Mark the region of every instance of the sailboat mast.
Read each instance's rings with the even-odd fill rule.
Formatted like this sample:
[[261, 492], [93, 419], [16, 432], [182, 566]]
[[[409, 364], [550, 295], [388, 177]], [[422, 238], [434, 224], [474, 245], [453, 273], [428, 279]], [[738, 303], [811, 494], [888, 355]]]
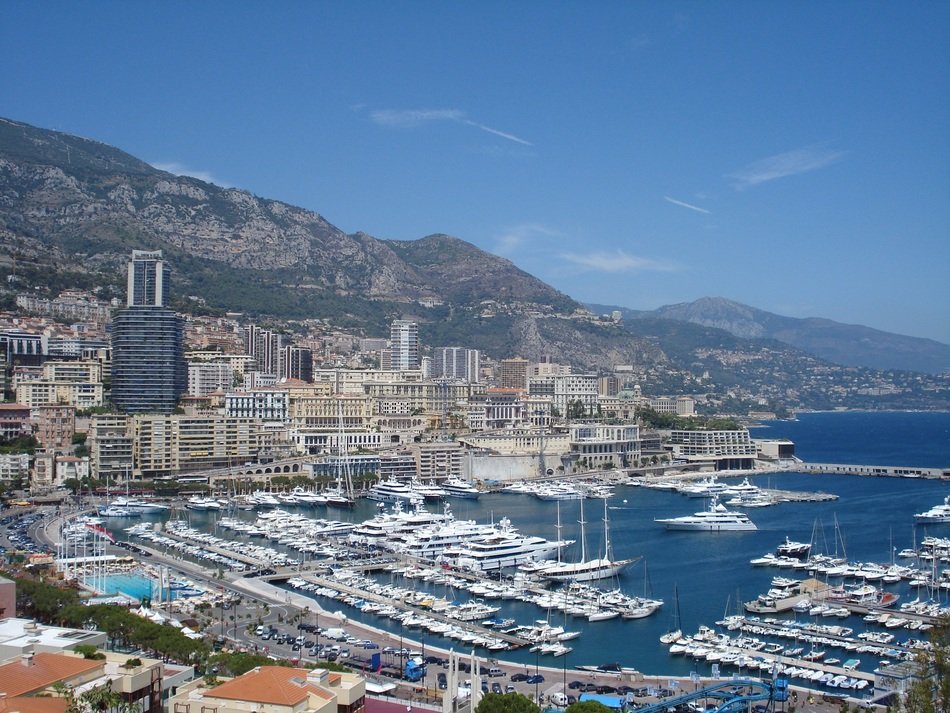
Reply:
[[581, 562], [586, 562], [586, 534], [585, 527], [586, 523], [584, 517], [584, 511], [583, 507], [584, 497], [578, 500], [580, 508], [580, 518], [579, 522], [580, 526], [581, 552]]

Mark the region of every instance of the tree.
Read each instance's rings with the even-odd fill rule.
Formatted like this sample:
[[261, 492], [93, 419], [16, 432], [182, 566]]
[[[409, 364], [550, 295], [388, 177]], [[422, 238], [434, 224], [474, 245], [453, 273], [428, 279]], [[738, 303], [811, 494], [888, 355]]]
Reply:
[[597, 701], [584, 701], [569, 705], [564, 713], [610, 713], [610, 708]]
[[950, 705], [950, 615], [943, 615], [936, 623], [930, 634], [931, 652], [921, 651], [917, 658], [920, 675], [909, 688], [904, 703], [904, 710], [908, 713], [944, 713]]
[[567, 406], [567, 419], [582, 419], [588, 415], [583, 400], [577, 399], [569, 402]]
[[526, 696], [520, 693], [498, 694], [489, 693], [484, 695], [476, 708], [476, 713], [539, 713], [540, 708]]

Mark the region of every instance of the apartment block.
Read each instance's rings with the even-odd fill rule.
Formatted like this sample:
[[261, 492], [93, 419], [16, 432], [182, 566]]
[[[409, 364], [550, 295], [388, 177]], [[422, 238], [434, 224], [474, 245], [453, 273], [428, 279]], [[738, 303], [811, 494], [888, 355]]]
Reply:
[[267, 440], [266, 434], [258, 421], [252, 419], [217, 417], [188, 417], [180, 415], [136, 415], [132, 420], [133, 454], [137, 473], [146, 478], [204, 468], [223, 467], [244, 462], [255, 456]]
[[44, 448], [56, 450], [63, 450], [71, 446], [73, 436], [75, 432], [76, 410], [74, 406], [55, 404], [46, 404], [31, 408], [35, 429], [34, 436]]
[[231, 364], [224, 362], [197, 362], [189, 361], [188, 366], [188, 395], [195, 397], [202, 397], [218, 391], [225, 392], [229, 391], [233, 388], [235, 372]]
[[753, 469], [757, 451], [756, 445], [752, 442], [748, 429], [743, 428], [736, 430], [673, 430], [666, 446], [671, 450], [673, 458], [690, 461], [715, 462], [716, 470], [735, 469]]
[[590, 424], [571, 424], [570, 429], [570, 457], [577, 467], [589, 470], [612, 468], [623, 468], [635, 466], [639, 460], [641, 450], [638, 425], [609, 425], [594, 423]]

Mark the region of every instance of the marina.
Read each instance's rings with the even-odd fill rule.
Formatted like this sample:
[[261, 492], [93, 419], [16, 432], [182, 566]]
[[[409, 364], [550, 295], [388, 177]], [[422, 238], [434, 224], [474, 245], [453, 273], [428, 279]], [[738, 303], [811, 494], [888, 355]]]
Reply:
[[[137, 543], [142, 532], [142, 545], [204, 563], [206, 556], [227, 557], [236, 563], [229, 577], [273, 568], [264, 578], [312, 598], [318, 607], [447, 648], [473, 645], [492, 655], [527, 664], [548, 656], [569, 668], [614, 658], [633, 670], [708, 675], [714, 666], [729, 665], [733, 652], [725, 652], [725, 662], [674, 655], [658, 639], [667, 632], [674, 595], [682, 632], [725, 621], [722, 612], [784, 585], [773, 580], [817, 580], [824, 588], [851, 592], [873, 583], [874, 591], [894, 595], [889, 607], [836, 600], [830, 614], [809, 596], [808, 609], [793, 606], [771, 613], [749, 614], [745, 626], [795, 630], [806, 625], [851, 628], [850, 641], [787, 643], [780, 635], [753, 634], [764, 646], [735, 656], [748, 671], [747, 656], [782, 656], [781, 665], [807, 670], [809, 662], [837, 678], [846, 663], [858, 660], [856, 672], [871, 671], [883, 660], [900, 660], [926, 637], [927, 625], [946, 608], [950, 585], [941, 575], [950, 559], [950, 532], [941, 523], [915, 524], [913, 517], [947, 496], [947, 484], [926, 478], [870, 478], [856, 490], [854, 477], [775, 472], [748, 478], [766, 490], [814, 495], [817, 484], [827, 497], [780, 502], [755, 512], [757, 530], [715, 533], [665, 531], [655, 515], [695, 512], [697, 500], [671, 490], [613, 483], [613, 496], [605, 500], [616, 559], [642, 559], [580, 596], [588, 601], [616, 592], [641, 599], [642, 618], [628, 605], [629, 614], [585, 611], [560, 590], [582, 585], [546, 583], [519, 569], [470, 573], [449, 562], [414, 563], [398, 547], [388, 550], [372, 539], [352, 540], [366, 522], [400, 521], [408, 530], [392, 540], [402, 547], [448, 514], [437, 507], [397, 514], [361, 499], [347, 512], [300, 504], [247, 510], [195, 511], [179, 508], [172, 516], [150, 515], [105, 520], [112, 533]], [[579, 501], [544, 501], [529, 495], [483, 491], [478, 499], [453, 499], [450, 512], [456, 522], [474, 521], [480, 528], [507, 518], [525, 533], [551, 540], [578, 540], [563, 552], [563, 562], [580, 561]], [[497, 610], [479, 621], [457, 620], [442, 612], [475, 600]], [[400, 600], [396, 615], [364, 610], [373, 588], [385, 588], [391, 603]], [[538, 642], [524, 634], [540, 622], [572, 634], [571, 640]], [[719, 481], [739, 485], [746, 477], [719, 475]], [[462, 640], [437, 629], [450, 624]], [[840, 641], [823, 629], [826, 640]]]

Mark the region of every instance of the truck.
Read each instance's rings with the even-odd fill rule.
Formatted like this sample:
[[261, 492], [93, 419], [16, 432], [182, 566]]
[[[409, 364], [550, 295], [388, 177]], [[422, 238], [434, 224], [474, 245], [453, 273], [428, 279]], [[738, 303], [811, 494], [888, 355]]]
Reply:
[[422, 680], [426, 673], [426, 665], [421, 657], [413, 657], [406, 660], [403, 671], [403, 678], [408, 681], [415, 682]]
[[346, 639], [347, 635], [345, 631], [341, 628], [329, 628], [325, 630], [324, 635], [329, 638], [337, 641], [341, 641]]

